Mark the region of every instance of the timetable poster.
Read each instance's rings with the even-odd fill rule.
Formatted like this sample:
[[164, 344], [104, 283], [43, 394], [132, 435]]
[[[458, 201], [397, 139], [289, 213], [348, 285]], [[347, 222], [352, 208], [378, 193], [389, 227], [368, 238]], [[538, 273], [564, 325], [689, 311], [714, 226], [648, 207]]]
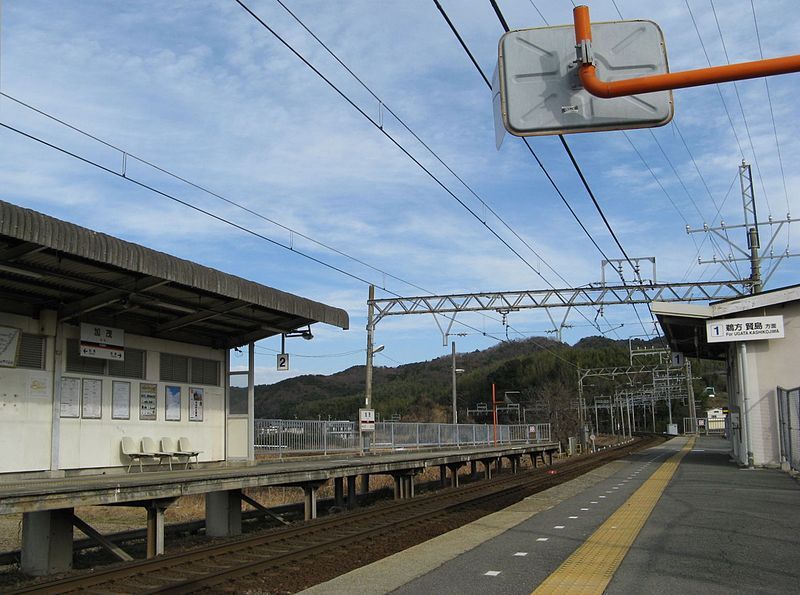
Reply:
[[102, 380], [85, 378], [82, 385], [82, 417], [85, 419], [100, 419], [102, 416]]
[[203, 409], [204, 389], [200, 388], [189, 388], [189, 421], [203, 421]]
[[69, 418], [76, 418], [80, 416], [80, 408], [81, 378], [61, 377], [60, 417]]
[[112, 419], [130, 419], [130, 405], [131, 383], [124, 381], [112, 381]]
[[157, 384], [142, 383], [140, 384], [139, 397], [140, 411], [139, 420], [156, 420], [157, 416]]

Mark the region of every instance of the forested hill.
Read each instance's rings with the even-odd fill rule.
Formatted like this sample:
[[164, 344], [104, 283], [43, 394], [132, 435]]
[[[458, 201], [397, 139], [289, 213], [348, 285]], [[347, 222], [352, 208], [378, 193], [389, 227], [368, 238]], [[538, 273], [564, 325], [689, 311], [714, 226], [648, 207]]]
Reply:
[[[547, 338], [533, 338], [502, 343], [485, 350], [457, 354], [457, 365], [466, 371], [457, 377], [459, 417], [466, 421], [465, 411], [478, 403], [491, 403], [491, 386], [495, 384], [499, 401], [509, 390], [509, 400], [530, 405], [539, 402], [568, 404], [577, 394], [577, 368], [625, 365], [629, 363], [628, 341], [612, 341], [603, 337], [588, 337], [572, 347]], [[299, 376], [271, 385], [256, 385], [255, 412], [257, 418], [340, 419], [355, 419], [359, 407], [363, 407], [365, 375], [364, 366], [355, 366], [330, 376], [314, 375]], [[397, 414], [405, 421], [448, 421], [451, 417], [451, 357], [447, 355], [430, 361], [391, 367], [376, 366], [374, 370], [373, 391], [373, 405], [383, 420]], [[694, 362], [695, 389], [698, 396], [707, 386], [720, 385], [719, 365], [707, 362]], [[648, 346], [645, 342], [637, 342], [637, 347]]]

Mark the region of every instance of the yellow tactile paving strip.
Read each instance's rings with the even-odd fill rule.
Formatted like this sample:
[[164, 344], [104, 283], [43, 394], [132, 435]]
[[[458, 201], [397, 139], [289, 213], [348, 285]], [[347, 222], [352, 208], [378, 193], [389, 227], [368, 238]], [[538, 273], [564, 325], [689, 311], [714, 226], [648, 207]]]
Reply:
[[695, 439], [691, 437], [681, 450], [664, 462], [641, 487], [590, 536], [585, 543], [581, 546], [532, 593], [537, 595], [554, 594], [602, 594], [639, 533], [675, 472], [681, 460], [693, 447]]

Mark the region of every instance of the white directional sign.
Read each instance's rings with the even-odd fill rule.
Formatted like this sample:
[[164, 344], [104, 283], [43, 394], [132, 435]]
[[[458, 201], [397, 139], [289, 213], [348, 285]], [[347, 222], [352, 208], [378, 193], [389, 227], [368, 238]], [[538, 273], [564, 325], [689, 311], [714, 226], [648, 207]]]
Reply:
[[81, 333], [80, 342], [80, 356], [85, 357], [124, 361], [124, 331], [120, 329], [85, 323], [81, 323], [80, 328]]
[[359, 409], [359, 423], [361, 432], [374, 432], [375, 428], [375, 410], [371, 409]]
[[776, 316], [764, 316], [756, 317], [710, 320], [706, 322], [707, 332], [707, 339], [709, 343], [759, 340], [784, 338], [784, 332], [783, 315]]

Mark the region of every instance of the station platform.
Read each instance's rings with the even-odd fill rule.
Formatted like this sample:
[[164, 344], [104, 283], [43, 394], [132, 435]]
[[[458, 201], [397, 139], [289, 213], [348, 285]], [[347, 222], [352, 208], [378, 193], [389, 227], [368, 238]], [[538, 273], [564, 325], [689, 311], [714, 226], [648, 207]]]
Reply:
[[518, 594], [529, 593], [797, 593], [800, 577], [800, 482], [781, 471], [769, 469], [741, 469], [730, 461], [728, 443], [718, 437], [678, 438], [615, 462], [444, 535], [305, 591], [307, 595], [351, 593], [356, 584], [360, 593]]

